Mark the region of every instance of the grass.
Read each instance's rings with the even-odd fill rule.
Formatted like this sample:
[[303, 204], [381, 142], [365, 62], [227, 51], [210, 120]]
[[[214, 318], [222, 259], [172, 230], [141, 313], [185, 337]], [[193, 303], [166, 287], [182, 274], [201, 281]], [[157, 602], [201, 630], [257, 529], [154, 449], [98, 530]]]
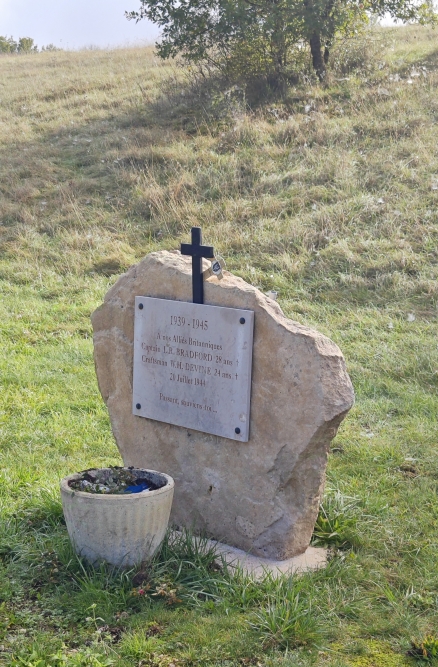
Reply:
[[[305, 73], [283, 102], [247, 108], [242, 92], [208, 89], [155, 58], [152, 49], [48, 53], [0, 59], [0, 258], [2, 359], [0, 527], [0, 664], [33, 666], [90, 665], [213, 667], [231, 665], [350, 667], [395, 667], [436, 660], [438, 601], [437, 523], [438, 519], [437, 406], [438, 206], [438, 54], [435, 31], [411, 27], [375, 31], [367, 42], [339, 46], [338, 66], [327, 87], [314, 86]], [[93, 372], [90, 315], [120, 272], [152, 250], [178, 247], [193, 224], [201, 224], [206, 239], [225, 257], [229, 269], [265, 291], [274, 289], [287, 316], [327, 333], [343, 349], [358, 399], [333, 444], [324, 501], [314, 539], [331, 547], [332, 559], [326, 570], [291, 581], [266, 579], [257, 584], [245, 575], [214, 566], [214, 555], [204, 546], [194, 550], [186, 536], [165, 546], [146, 572], [93, 571], [74, 557], [66, 535], [57, 488], [60, 477], [91, 466], [121, 464]], [[346, 71], [345, 62], [358, 63], [359, 69]]]

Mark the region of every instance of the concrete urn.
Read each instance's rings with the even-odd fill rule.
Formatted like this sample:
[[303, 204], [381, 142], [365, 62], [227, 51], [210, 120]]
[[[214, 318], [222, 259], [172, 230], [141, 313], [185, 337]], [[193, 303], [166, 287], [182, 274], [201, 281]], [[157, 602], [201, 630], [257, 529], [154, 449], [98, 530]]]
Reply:
[[139, 468], [134, 471], [140, 473], [158, 488], [137, 493], [111, 494], [90, 493], [72, 488], [69, 483], [80, 478], [81, 473], [72, 474], [61, 480], [60, 488], [64, 515], [69, 536], [76, 553], [94, 565], [104, 561], [116, 567], [128, 567], [139, 564], [150, 559], [158, 549], [164, 538], [168, 524], [174, 492], [174, 480], [168, 475], [156, 471]]

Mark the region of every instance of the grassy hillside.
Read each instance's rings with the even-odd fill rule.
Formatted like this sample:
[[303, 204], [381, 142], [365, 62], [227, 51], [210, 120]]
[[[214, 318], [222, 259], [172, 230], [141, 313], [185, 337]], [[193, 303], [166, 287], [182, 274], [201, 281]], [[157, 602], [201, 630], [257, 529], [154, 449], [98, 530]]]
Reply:
[[[374, 31], [367, 46], [363, 42], [338, 48], [336, 68], [327, 87], [317, 87], [305, 74], [284, 102], [249, 108], [239, 88], [222, 93], [157, 60], [151, 49], [43, 53], [0, 57], [0, 316], [2, 404], [0, 410], [0, 665], [48, 666], [71, 665], [225, 666], [229, 665], [365, 667], [415, 664], [407, 649], [431, 635], [429, 649], [438, 648], [438, 487], [437, 430], [438, 342], [438, 47], [436, 32], [414, 27]], [[89, 466], [120, 463], [93, 371], [90, 315], [118, 274], [152, 250], [178, 247], [194, 224], [203, 226], [204, 238], [226, 258], [227, 268], [263, 290], [276, 290], [286, 315], [327, 333], [343, 349], [358, 399], [334, 442], [318, 536], [333, 547], [329, 569], [296, 582], [259, 584], [212, 569], [210, 553], [191, 553], [188, 544], [167, 547], [148, 575], [92, 573], [73, 558], [63, 526], [57, 488], [60, 477]], [[289, 625], [284, 616], [295, 604], [299, 614]], [[175, 565], [183, 557], [186, 564], [180, 573]], [[346, 61], [359, 66], [348, 71]]]

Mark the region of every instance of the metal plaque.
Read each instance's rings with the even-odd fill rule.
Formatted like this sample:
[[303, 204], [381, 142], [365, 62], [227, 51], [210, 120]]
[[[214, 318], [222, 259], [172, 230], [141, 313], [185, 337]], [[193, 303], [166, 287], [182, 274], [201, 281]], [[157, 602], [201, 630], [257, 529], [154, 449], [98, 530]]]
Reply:
[[139, 416], [205, 432], [244, 442], [248, 442], [254, 317], [253, 311], [138, 296], [135, 301], [134, 356], [133, 385], [133, 414]]

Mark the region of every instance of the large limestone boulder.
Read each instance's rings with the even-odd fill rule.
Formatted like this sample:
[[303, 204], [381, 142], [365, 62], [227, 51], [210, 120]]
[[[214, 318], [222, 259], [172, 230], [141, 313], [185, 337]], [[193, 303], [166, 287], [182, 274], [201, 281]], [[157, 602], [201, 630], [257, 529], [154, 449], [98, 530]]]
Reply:
[[109, 411], [113, 432], [125, 465], [160, 470], [175, 478], [175, 495], [171, 517], [175, 525], [191, 527], [214, 538], [262, 557], [285, 559], [304, 552], [309, 545], [324, 483], [329, 445], [340, 423], [353, 404], [354, 394], [341, 351], [331, 340], [319, 333], [286, 318], [277, 303], [241, 279], [226, 271], [221, 282], [212, 276], [205, 283], [205, 304], [254, 310], [255, 315], [250, 427], [250, 442], [244, 443], [132, 415], [134, 296], [147, 296], [191, 302], [191, 258], [164, 251], [150, 254], [120, 278], [107, 294], [103, 303], [92, 315], [95, 363], [99, 387]]

